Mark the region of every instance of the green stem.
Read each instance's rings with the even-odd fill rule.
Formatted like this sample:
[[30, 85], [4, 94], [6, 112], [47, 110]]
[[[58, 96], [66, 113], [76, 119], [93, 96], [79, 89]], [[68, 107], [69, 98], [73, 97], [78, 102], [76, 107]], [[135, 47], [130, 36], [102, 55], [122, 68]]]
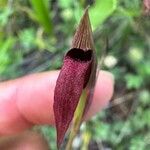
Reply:
[[78, 104], [75, 112], [74, 115], [73, 121], [70, 133], [68, 142], [66, 148], [66, 150], [71, 150], [72, 148], [72, 143], [79, 130], [82, 120], [83, 115], [86, 102], [87, 96], [86, 90], [83, 90], [83, 91]]
[[87, 129], [86, 129], [83, 134], [83, 144], [81, 148], [81, 150], [87, 150], [91, 139], [91, 132]]

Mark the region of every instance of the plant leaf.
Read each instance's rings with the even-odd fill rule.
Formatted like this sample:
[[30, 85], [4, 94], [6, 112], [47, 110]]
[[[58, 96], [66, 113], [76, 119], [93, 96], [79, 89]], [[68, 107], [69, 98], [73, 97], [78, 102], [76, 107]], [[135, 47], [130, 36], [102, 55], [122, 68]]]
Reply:
[[90, 9], [90, 16], [92, 24], [92, 29], [94, 30], [106, 20], [104, 19], [107, 19], [113, 12], [116, 9], [117, 5], [117, 0], [97, 0], [94, 4]]
[[53, 30], [52, 21], [49, 14], [50, 14], [48, 10], [48, 7], [46, 7], [46, 2], [43, 0], [30, 0], [32, 6], [34, 11], [34, 15], [35, 13], [36, 18], [41, 25], [42, 25], [44, 29], [47, 33], [51, 34]]

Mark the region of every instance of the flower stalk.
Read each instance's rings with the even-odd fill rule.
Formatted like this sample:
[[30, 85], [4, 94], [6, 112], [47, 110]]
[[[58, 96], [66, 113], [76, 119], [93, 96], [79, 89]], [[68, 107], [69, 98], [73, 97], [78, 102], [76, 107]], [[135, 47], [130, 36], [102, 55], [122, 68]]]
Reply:
[[76, 136], [78, 132], [79, 131], [83, 116], [86, 104], [87, 94], [87, 93], [84, 89], [80, 98], [80, 100], [76, 109], [76, 111], [75, 111], [73, 120], [71, 129], [68, 142], [66, 148], [66, 150], [70, 150], [72, 149], [72, 145], [73, 141]]

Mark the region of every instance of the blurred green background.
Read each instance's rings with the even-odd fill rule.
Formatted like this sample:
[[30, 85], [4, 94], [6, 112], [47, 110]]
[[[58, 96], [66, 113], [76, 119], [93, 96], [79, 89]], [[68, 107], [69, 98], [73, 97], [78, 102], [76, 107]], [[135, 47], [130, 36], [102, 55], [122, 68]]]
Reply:
[[[114, 150], [150, 150], [150, 16], [144, 14], [143, 5], [142, 0], [78, 0], [74, 1], [70, 0], [0, 0], [0, 81], [11, 79], [21, 76], [36, 72], [41, 72], [47, 70], [60, 69], [65, 52], [70, 48], [72, 36], [82, 15], [84, 9], [87, 5], [91, 5], [89, 13], [90, 15], [97, 54], [99, 61], [104, 52], [106, 45], [106, 37], [108, 40], [107, 48], [102, 68], [103, 69], [108, 70], [114, 74], [115, 78], [115, 92], [110, 104], [107, 108], [94, 117], [88, 122], [83, 124], [80, 132], [73, 145], [75, 149], [88, 150], [86, 149], [95, 150], [107, 149]], [[44, 126], [35, 128], [41, 131], [47, 139], [52, 150], [56, 150], [55, 139], [55, 129], [51, 127]]]

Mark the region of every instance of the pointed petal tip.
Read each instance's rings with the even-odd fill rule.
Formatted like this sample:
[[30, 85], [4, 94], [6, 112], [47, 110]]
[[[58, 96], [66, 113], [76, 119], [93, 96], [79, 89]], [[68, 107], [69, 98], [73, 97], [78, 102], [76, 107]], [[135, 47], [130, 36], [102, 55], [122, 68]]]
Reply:
[[85, 14], [88, 15], [88, 11], [90, 6], [88, 5], [85, 9], [85, 10], [83, 14], [84, 17]]
[[83, 49], [85, 51], [89, 50], [90, 49], [92, 50], [94, 48], [92, 31], [91, 25], [88, 12], [89, 6], [85, 9], [85, 10], [83, 15], [81, 19], [78, 27], [75, 33], [72, 44], [72, 48], [76, 48]]
[[89, 11], [90, 5], [88, 5], [85, 9], [83, 15], [84, 16], [85, 15], [89, 15]]

